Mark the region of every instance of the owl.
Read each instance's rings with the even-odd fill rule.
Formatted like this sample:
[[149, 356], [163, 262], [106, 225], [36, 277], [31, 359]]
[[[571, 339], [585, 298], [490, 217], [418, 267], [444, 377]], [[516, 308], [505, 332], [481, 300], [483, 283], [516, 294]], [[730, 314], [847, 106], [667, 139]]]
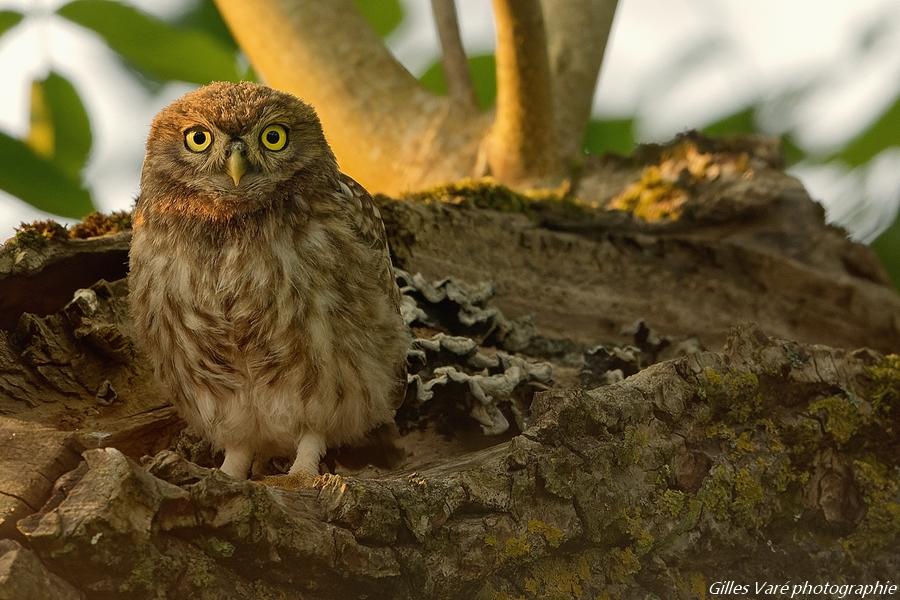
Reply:
[[294, 96], [264, 86], [248, 83], [215, 83], [186, 94], [161, 111], [151, 125], [134, 217], [134, 232], [130, 250], [129, 301], [135, 337], [184, 420], [225, 455], [221, 471], [240, 479], [273, 456], [295, 456], [289, 474], [316, 475], [326, 447], [359, 442], [371, 429], [391, 421], [405, 390], [408, 331], [399, 312], [400, 297], [393, 275], [383, 223], [370, 195], [359, 184], [340, 172], [314, 109]]

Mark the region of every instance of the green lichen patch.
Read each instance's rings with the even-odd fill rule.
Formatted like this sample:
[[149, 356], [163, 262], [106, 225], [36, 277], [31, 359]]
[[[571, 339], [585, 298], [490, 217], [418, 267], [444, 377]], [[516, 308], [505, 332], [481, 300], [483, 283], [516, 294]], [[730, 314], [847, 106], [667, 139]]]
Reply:
[[670, 221], [679, 219], [689, 196], [686, 190], [678, 186], [675, 182], [665, 178], [659, 166], [651, 165], [643, 169], [640, 177], [637, 181], [630, 184], [619, 194], [612, 199], [607, 205], [609, 209], [629, 212], [639, 219], [649, 222]]
[[720, 421], [712, 430], [717, 434], [712, 439], [717, 440], [722, 446], [723, 453], [718, 463], [713, 465], [695, 497], [715, 520], [737, 524], [746, 531], [754, 532], [764, 528], [778, 511], [781, 495], [789, 491], [792, 485], [800, 485], [808, 479], [808, 473], [796, 466], [796, 461], [789, 445], [782, 442], [782, 433], [770, 421], [762, 420], [751, 423], [739, 425], [734, 428]]
[[540, 214], [548, 210], [555, 210], [576, 215], [587, 214], [597, 207], [578, 199], [571, 195], [568, 184], [564, 184], [558, 189], [513, 190], [488, 177], [477, 179], [465, 179], [449, 184], [406, 194], [401, 199], [426, 203], [439, 203], [493, 210], [501, 212], [522, 214], [530, 218], [535, 218]]
[[602, 569], [609, 582], [616, 584], [624, 583], [628, 581], [637, 573], [641, 570], [641, 561], [631, 548], [627, 547], [625, 548], [614, 548], [607, 553], [602, 562]]
[[900, 355], [891, 354], [884, 357], [880, 363], [867, 369], [867, 373], [872, 382], [868, 387], [868, 396], [875, 410], [882, 415], [886, 415], [900, 413]]
[[583, 598], [585, 593], [585, 585], [591, 580], [591, 570], [588, 558], [583, 555], [572, 557], [551, 557], [537, 562], [529, 570], [529, 574], [523, 581], [525, 597], [552, 600], [563, 600]]
[[503, 555], [508, 558], [518, 558], [527, 555], [533, 549], [526, 536], [518, 536], [507, 539], [503, 548]]
[[853, 462], [853, 475], [862, 493], [866, 506], [866, 512], [862, 521], [853, 532], [841, 541], [846, 552], [856, 561], [863, 562], [882, 555], [887, 550], [895, 551], [900, 540], [900, 467], [890, 467], [873, 457], [867, 457]]
[[119, 592], [126, 593], [154, 592], [158, 590], [161, 581], [165, 581], [175, 573], [180, 572], [180, 566], [174, 558], [158, 551], [154, 546], [142, 552], [137, 553], [138, 559], [133, 566], [128, 576], [119, 586]]
[[844, 395], [840, 394], [829, 396], [810, 403], [809, 412], [822, 420], [824, 428], [839, 445], [846, 444], [862, 427], [870, 422], [870, 415], [865, 413], [867, 405], [858, 399]]
[[807, 414], [818, 421], [830, 437], [841, 447], [851, 444], [876, 451], [879, 455], [892, 454], [883, 450], [889, 445], [884, 442], [894, 436], [900, 422], [900, 355], [887, 355], [877, 364], [865, 369], [865, 383], [855, 392], [843, 391], [817, 399], [809, 404]]
[[647, 222], [675, 221], [681, 218], [694, 186], [722, 178], [732, 179], [752, 176], [749, 166], [749, 157], [746, 153], [712, 152], [702, 151], [693, 140], [686, 139], [665, 150], [657, 163], [644, 167], [638, 180], [626, 186], [624, 190], [610, 200], [607, 205], [608, 209], [630, 212], [634, 217]]
[[633, 543], [626, 548], [636, 556], [644, 556], [651, 550], [656, 540], [651, 530], [654, 519], [650, 518], [644, 514], [641, 506], [629, 506], [624, 509], [621, 520], [624, 524], [624, 528], [625, 532]]
[[558, 548], [565, 540], [565, 534], [559, 527], [536, 518], [532, 518], [527, 521], [525, 530], [519, 534], [503, 539], [498, 538], [495, 534], [487, 534], [483, 539], [485, 545], [499, 550], [499, 557], [505, 561], [515, 561], [533, 554], [540, 554], [544, 548]]
[[221, 558], [230, 558], [235, 553], [235, 547], [232, 543], [214, 536], [211, 536], [203, 539], [203, 543], [201, 545], [205, 551], [213, 556]]
[[559, 547], [564, 538], [564, 534], [562, 530], [553, 525], [537, 519], [530, 519], [527, 524], [527, 528], [528, 532], [542, 536], [551, 548]]
[[620, 466], [637, 465], [645, 455], [646, 448], [650, 440], [650, 431], [646, 424], [636, 424], [634, 425], [627, 425], [624, 429], [622, 443], [612, 448], [611, 458]]
[[760, 417], [763, 406], [759, 379], [756, 374], [748, 371], [730, 370], [723, 372], [719, 372], [711, 368], [706, 368], [700, 378], [700, 397], [709, 404], [712, 417], [717, 417], [731, 423], [745, 423], [753, 417]]
[[685, 502], [686, 496], [682, 491], [671, 489], [666, 489], [661, 496], [659, 505], [663, 513], [674, 519], [680, 516], [685, 507]]

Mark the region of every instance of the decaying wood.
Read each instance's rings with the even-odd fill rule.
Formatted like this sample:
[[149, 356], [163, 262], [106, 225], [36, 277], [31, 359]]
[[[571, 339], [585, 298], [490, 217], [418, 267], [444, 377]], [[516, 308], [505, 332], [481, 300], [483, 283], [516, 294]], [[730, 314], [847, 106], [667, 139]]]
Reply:
[[12, 539], [0, 539], [0, 600], [13, 600], [46, 598], [56, 600], [80, 600], [85, 597], [64, 580], [47, 570], [33, 551], [23, 547]]
[[[325, 458], [330, 471], [310, 487], [292, 491], [232, 480], [213, 469], [218, 458], [182, 425], [133, 346], [125, 303], [127, 281], [101, 269], [89, 285], [55, 275], [93, 254], [98, 265], [125, 252], [129, 234], [80, 241], [11, 242], [0, 251], [1, 289], [40, 283], [54, 301], [20, 294], [3, 306], [0, 352], [0, 539], [0, 596], [79, 598], [584, 598], [692, 598], [716, 580], [873, 581], [897, 572], [900, 531], [900, 358], [885, 354], [900, 349], [900, 301], [873, 254], [830, 226], [797, 181], [780, 172], [770, 146], [757, 140], [716, 143], [696, 137], [593, 163], [570, 197], [526, 198], [487, 182], [466, 183], [397, 200], [379, 198], [404, 294], [403, 311], [415, 339], [409, 358], [414, 381], [397, 419], [398, 430], [363, 450], [341, 449]], [[589, 189], [600, 206], [578, 202], [579, 189]], [[670, 217], [648, 219], [660, 204]], [[603, 207], [634, 202], [625, 212]]]
[[72, 292], [76, 289], [88, 287], [101, 278], [110, 281], [122, 278], [127, 271], [127, 256], [130, 232], [116, 235], [85, 240], [77, 239], [49, 244], [36, 251], [26, 248], [16, 247], [0, 251], [0, 328], [13, 329], [24, 305], [31, 312], [44, 315], [54, 312], [71, 299]]
[[85, 451], [86, 468], [62, 499], [19, 522], [19, 529], [50, 569], [88, 593], [131, 597], [270, 598], [422, 597], [443, 598], [516, 596], [582, 598], [605, 592], [615, 597], [691, 597], [725, 571], [737, 578], [874, 580], [897, 570], [896, 531], [890, 507], [898, 492], [896, 438], [887, 425], [897, 417], [897, 405], [878, 407], [871, 374], [882, 356], [771, 340], [754, 328], [738, 330], [726, 350], [659, 363], [617, 384], [592, 390], [549, 391], [537, 399], [531, 426], [510, 441], [412, 471], [362, 478], [327, 475], [311, 489], [291, 492], [233, 480], [165, 451], [141, 466], [113, 448]]
[[36, 511], [46, 500], [55, 481], [62, 475], [77, 466], [82, 448], [77, 443], [71, 433], [36, 424], [0, 416], [0, 444], [3, 459], [0, 463], [0, 538], [17, 537], [15, 526], [19, 519]]

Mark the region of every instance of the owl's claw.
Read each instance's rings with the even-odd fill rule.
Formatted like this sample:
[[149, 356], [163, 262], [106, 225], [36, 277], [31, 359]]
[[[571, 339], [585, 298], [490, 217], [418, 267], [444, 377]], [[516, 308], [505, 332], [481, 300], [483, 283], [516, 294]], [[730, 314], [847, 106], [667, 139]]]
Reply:
[[305, 489], [309, 489], [317, 487], [321, 476], [304, 473], [293, 473], [295, 474], [273, 475], [264, 477], [256, 482], [266, 486], [295, 491]]

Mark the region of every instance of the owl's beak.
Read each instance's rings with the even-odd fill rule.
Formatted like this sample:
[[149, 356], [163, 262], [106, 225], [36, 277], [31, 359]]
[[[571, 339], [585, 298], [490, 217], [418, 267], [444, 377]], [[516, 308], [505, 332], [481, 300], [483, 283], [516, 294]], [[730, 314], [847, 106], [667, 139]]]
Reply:
[[241, 179], [248, 169], [248, 163], [242, 151], [235, 149], [230, 155], [228, 159], [227, 168], [228, 173], [232, 179], [235, 186], [238, 186]]

